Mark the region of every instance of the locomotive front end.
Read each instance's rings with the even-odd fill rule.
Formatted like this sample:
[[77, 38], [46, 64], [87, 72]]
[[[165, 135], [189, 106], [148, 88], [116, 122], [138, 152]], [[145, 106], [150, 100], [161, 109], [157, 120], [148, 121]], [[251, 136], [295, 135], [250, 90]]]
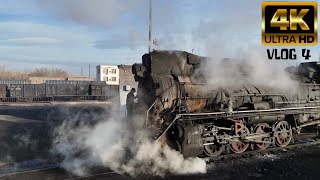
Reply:
[[137, 95], [139, 100], [138, 106], [140, 110], [136, 113], [143, 114], [146, 118], [146, 126], [154, 131], [156, 137], [159, 137], [172, 123], [176, 117], [174, 112], [194, 112], [203, 109], [207, 104], [207, 100], [206, 91], [202, 89], [205, 83], [202, 77], [194, 77], [194, 72], [202, 57], [196, 56], [186, 52], [178, 51], [154, 51], [149, 54], [145, 54], [142, 58], [142, 64], [134, 64], [132, 69], [135, 76], [135, 80], [139, 82]]

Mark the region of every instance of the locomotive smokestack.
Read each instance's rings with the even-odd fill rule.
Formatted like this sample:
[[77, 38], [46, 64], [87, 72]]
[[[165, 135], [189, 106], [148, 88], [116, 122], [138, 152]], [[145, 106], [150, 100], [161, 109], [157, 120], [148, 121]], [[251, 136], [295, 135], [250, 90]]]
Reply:
[[149, 47], [148, 51], [149, 53], [151, 52], [152, 40], [152, 0], [149, 0]]

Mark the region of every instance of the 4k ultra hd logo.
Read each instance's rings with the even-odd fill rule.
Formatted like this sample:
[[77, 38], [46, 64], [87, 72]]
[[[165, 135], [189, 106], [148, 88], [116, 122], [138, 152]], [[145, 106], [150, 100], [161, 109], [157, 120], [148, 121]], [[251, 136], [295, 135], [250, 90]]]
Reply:
[[275, 46], [284, 45], [301, 45], [305, 46], [312, 45], [316, 45], [318, 42], [317, 6], [317, 2], [262, 2], [262, 43], [265, 45], [277, 45]]

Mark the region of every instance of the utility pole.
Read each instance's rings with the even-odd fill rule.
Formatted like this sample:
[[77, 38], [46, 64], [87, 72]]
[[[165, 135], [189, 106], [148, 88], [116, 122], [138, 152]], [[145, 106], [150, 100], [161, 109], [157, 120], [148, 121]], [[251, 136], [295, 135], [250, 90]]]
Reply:
[[91, 75], [90, 72], [91, 74], [90, 64], [89, 65], [89, 79]]
[[152, 40], [152, 0], [149, 0], [149, 48], [148, 52], [150, 53], [151, 52]]

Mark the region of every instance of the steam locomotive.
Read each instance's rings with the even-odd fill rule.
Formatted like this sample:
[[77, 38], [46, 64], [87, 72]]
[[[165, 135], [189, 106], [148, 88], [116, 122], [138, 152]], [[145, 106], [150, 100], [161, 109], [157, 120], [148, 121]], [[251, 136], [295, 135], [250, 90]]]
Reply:
[[[206, 156], [213, 157], [230, 150], [235, 153], [242, 153], [250, 147], [256, 149], [267, 149], [270, 145], [284, 147], [293, 142], [293, 135], [308, 132], [316, 133], [320, 124], [320, 100], [320, 86], [314, 83], [300, 83], [298, 94], [290, 99], [282, 92], [274, 88], [260, 87], [250, 84], [244, 84], [238, 87], [210, 89], [207, 85], [205, 75], [198, 69], [210, 59], [182, 51], [154, 51], [142, 56], [142, 64], [133, 64], [132, 71], [138, 84], [137, 96], [139, 100], [135, 114], [145, 115], [145, 125], [152, 133], [153, 137], [182, 153], [185, 157], [196, 156]], [[305, 63], [302, 69], [307, 69]]]

